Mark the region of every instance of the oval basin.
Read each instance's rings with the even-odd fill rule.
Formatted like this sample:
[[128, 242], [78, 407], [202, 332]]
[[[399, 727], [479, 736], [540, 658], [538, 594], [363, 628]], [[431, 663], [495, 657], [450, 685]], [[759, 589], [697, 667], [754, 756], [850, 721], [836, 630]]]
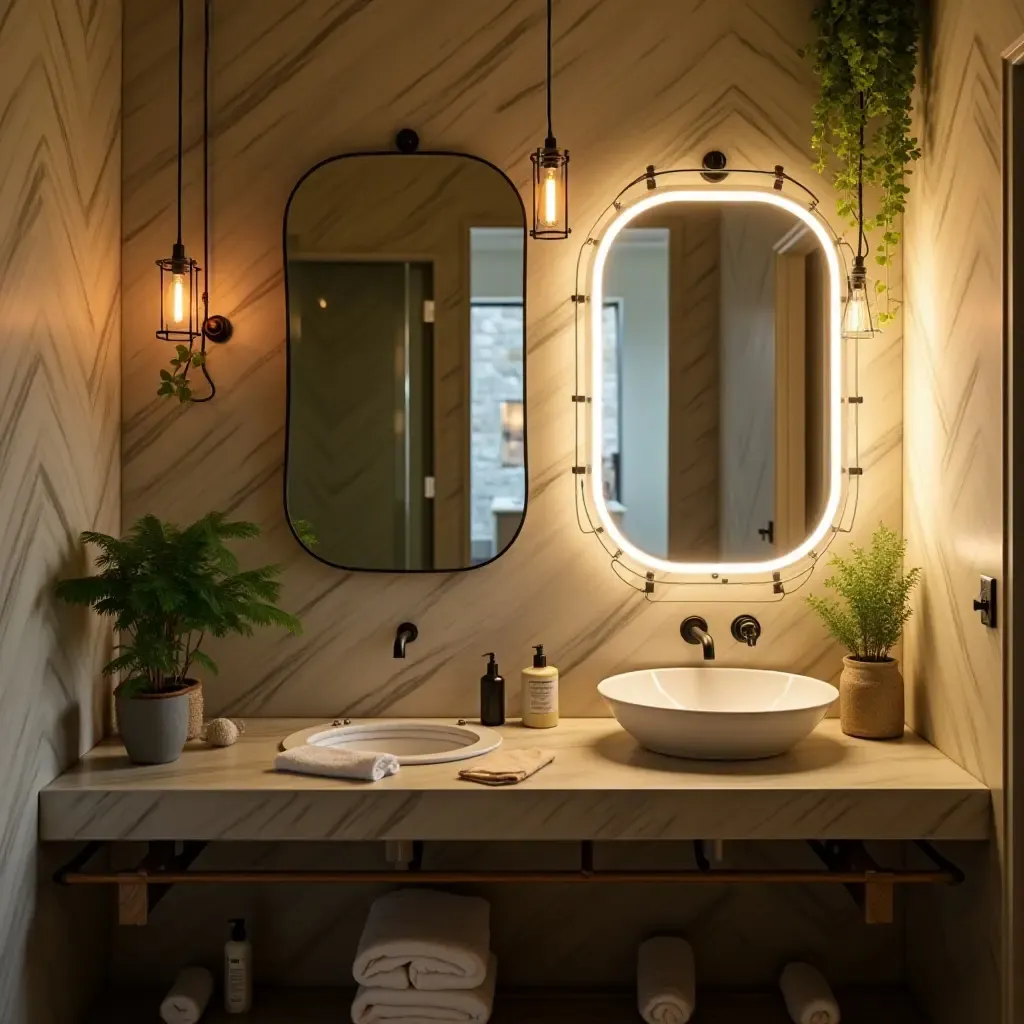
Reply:
[[745, 760], [775, 756], [787, 750], [817, 726], [839, 694], [833, 685], [814, 678], [780, 672], [746, 669], [693, 667], [639, 670], [605, 678], [597, 688], [620, 724], [646, 749], [676, 757], [716, 760]]
[[470, 724], [462, 725], [434, 722], [390, 720], [383, 719], [337, 726], [326, 723], [291, 734], [280, 744], [285, 750], [304, 745], [323, 746], [394, 755], [402, 765], [430, 764], [457, 761], [475, 757], [496, 749], [503, 742], [500, 733], [487, 727]]

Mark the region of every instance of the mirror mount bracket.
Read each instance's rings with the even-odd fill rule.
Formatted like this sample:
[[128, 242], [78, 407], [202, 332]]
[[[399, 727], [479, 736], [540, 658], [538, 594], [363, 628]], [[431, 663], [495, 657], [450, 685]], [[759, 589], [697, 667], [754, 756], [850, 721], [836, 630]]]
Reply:
[[712, 150], [705, 154], [702, 160], [701, 178], [710, 183], [720, 183], [728, 178], [728, 172], [724, 171], [727, 166], [727, 157], [721, 150]]
[[395, 137], [395, 145], [399, 152], [406, 154], [414, 154], [419, 150], [420, 140], [418, 133], [412, 129], [407, 127], [400, 130]]

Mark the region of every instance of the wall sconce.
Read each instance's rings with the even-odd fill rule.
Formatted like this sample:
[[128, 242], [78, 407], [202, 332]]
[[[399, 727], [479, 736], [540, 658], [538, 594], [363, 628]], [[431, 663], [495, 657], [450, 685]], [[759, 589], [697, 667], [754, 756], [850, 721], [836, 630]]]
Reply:
[[559, 149], [552, 127], [552, 0], [547, 0], [547, 71], [546, 84], [547, 106], [547, 136], [543, 146], [532, 154], [533, 174], [533, 225], [531, 236], [536, 239], [549, 240], [567, 238], [571, 231], [568, 221], [568, 173], [569, 151]]
[[[232, 334], [232, 325], [225, 316], [209, 316], [209, 151], [210, 0], [204, 0], [203, 111], [203, 203], [205, 286], [201, 291], [200, 276], [204, 269], [188, 255], [182, 240], [183, 177], [183, 120], [184, 0], [179, 0], [178, 11], [177, 168], [177, 234], [170, 258], [156, 260], [160, 276], [160, 325], [155, 335], [158, 339], [177, 343], [176, 357], [170, 361], [171, 370], [162, 370], [158, 395], [178, 398], [180, 402], [204, 403], [214, 397], [217, 390], [206, 366], [206, 341], [226, 342]], [[209, 385], [209, 394], [200, 398], [194, 398], [187, 374], [194, 368], [199, 368]], [[194, 350], [198, 338], [199, 350]]]

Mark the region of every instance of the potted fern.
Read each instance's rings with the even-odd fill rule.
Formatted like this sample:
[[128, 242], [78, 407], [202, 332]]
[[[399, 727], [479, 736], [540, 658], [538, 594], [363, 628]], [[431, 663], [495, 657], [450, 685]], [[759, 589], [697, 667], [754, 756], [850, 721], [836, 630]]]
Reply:
[[828, 564], [837, 571], [824, 582], [826, 587], [837, 592], [844, 603], [812, 595], [807, 602], [819, 614], [830, 633], [848, 649], [840, 683], [840, 713], [842, 730], [849, 735], [874, 740], [902, 737], [904, 726], [904, 685], [898, 663], [890, 654], [911, 614], [910, 595], [920, 578], [920, 568], [903, 569], [906, 542], [881, 523], [873, 536], [869, 550], [854, 547], [849, 558], [834, 556]]
[[97, 575], [62, 580], [57, 584], [56, 595], [67, 603], [91, 606], [98, 614], [111, 617], [120, 639], [115, 658], [106, 665], [103, 673], [122, 677], [115, 694], [120, 731], [130, 759], [137, 764], [162, 764], [178, 759], [188, 734], [190, 697], [200, 685], [192, 675], [197, 666], [216, 674], [218, 666], [202, 648], [205, 638], [231, 634], [252, 635], [255, 626], [277, 625], [297, 634], [301, 629], [297, 619], [277, 607], [280, 567], [274, 565], [243, 571], [225, 541], [253, 538], [261, 532], [253, 522], [228, 521], [224, 513], [212, 512], [183, 529], [148, 514], [137, 521], [123, 539], [91, 531], [81, 534], [82, 542], [98, 546]]

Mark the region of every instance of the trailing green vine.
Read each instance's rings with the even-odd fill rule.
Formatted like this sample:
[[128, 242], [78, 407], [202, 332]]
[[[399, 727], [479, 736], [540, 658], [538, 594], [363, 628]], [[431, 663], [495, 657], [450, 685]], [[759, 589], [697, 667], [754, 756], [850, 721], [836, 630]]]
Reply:
[[[917, 140], [912, 134], [911, 112], [920, 28], [915, 0], [819, 0], [812, 15], [819, 34], [807, 49], [820, 82], [820, 96], [814, 108], [813, 148], [818, 157], [816, 169], [821, 172], [833, 167], [839, 214], [856, 227], [863, 214], [864, 233], [881, 231], [875, 243], [875, 261], [886, 271], [884, 280], [875, 282], [876, 293], [886, 296], [886, 307], [877, 317], [882, 324], [894, 319], [898, 305], [889, 294], [888, 271], [901, 236], [900, 224], [909, 191], [906, 181], [912, 163], [921, 156]], [[873, 186], [879, 198], [873, 217], [862, 211], [863, 185]], [[857, 254], [867, 256], [868, 242], [858, 231]]]

